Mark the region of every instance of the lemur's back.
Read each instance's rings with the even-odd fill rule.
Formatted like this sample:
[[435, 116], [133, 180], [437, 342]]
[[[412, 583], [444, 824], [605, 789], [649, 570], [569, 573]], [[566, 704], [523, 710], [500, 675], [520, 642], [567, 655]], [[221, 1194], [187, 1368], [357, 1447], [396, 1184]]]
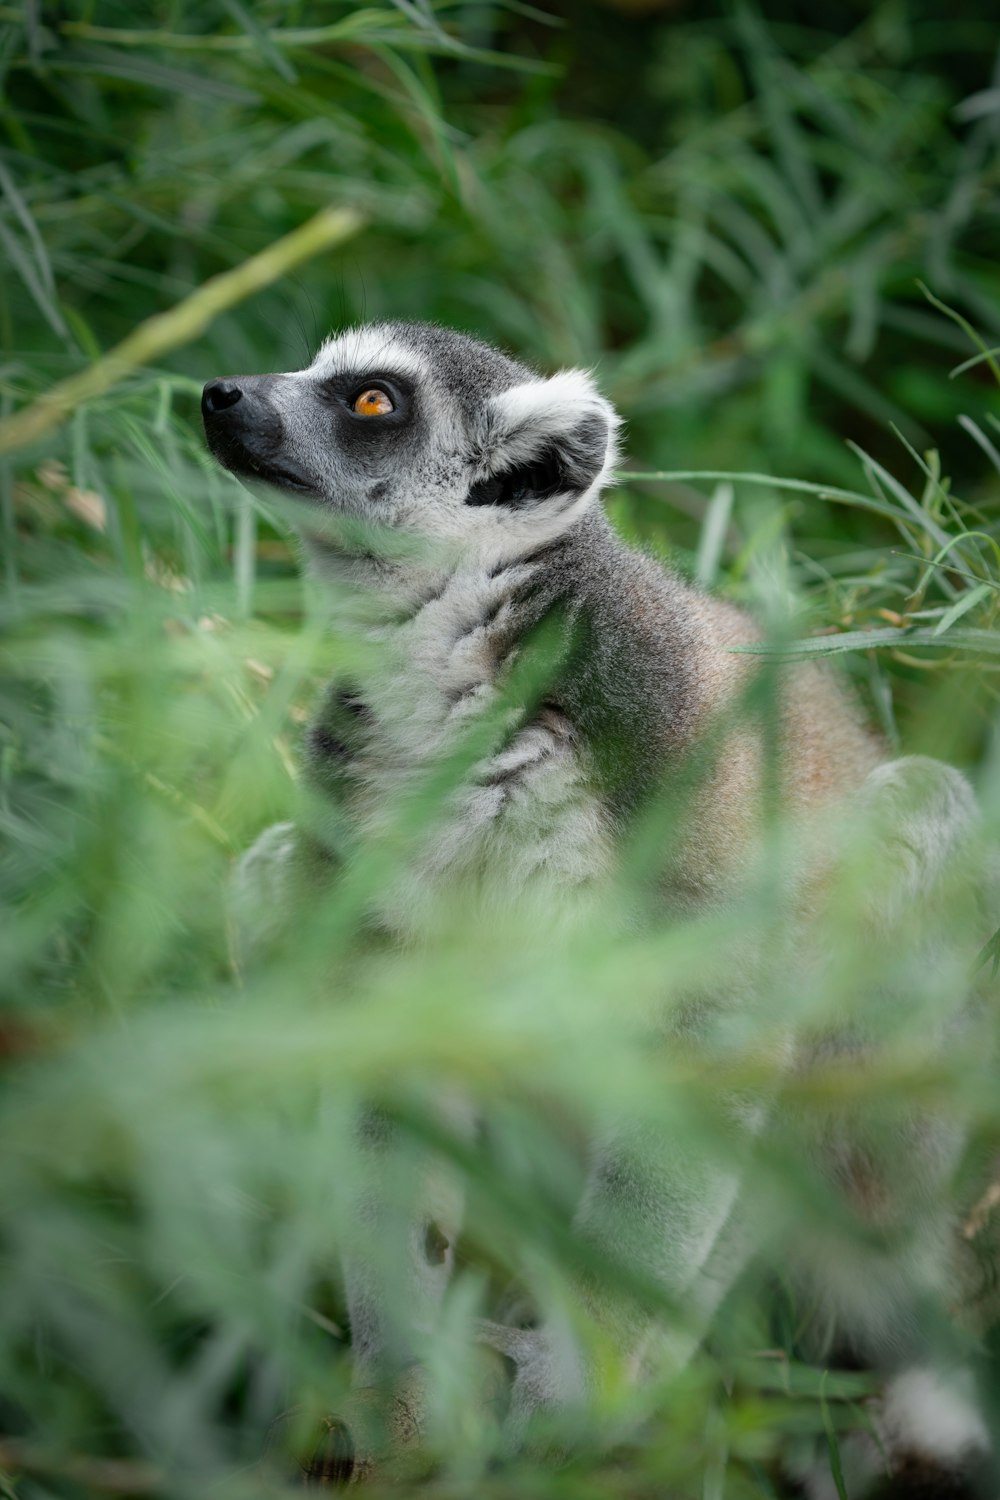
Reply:
[[[686, 772], [694, 785], [686, 838], [677, 863], [688, 891], [709, 893], [725, 880], [751, 842], [761, 814], [764, 761], [768, 744], [781, 747], [776, 781], [782, 806], [792, 816], [805, 814], [855, 790], [883, 756], [879, 742], [866, 726], [852, 693], [833, 670], [811, 663], [779, 667], [773, 704], [753, 706], [752, 688], [761, 658], [730, 648], [761, 641], [760, 624], [736, 606], [701, 593], [653, 559], [622, 544], [600, 514], [590, 514], [568, 541], [573, 557], [564, 565], [591, 625], [584, 630], [585, 650], [571, 694], [579, 693], [597, 731], [597, 755], [603, 735], [615, 764], [609, 765], [607, 793], [612, 807], [633, 805]], [[767, 713], [777, 715], [772, 731], [767, 726]], [[688, 757], [705, 755], [700, 767]]]
[[[650, 772], [665, 770], [664, 762], [706, 737], [714, 720], [729, 713], [734, 734], [739, 720], [748, 736], [754, 708], [742, 700], [760, 666], [760, 658], [730, 648], [761, 642], [762, 629], [751, 615], [732, 604], [704, 594], [653, 559], [617, 540], [601, 514], [590, 514], [568, 541], [573, 555], [565, 571], [575, 582], [575, 593], [594, 620], [594, 645], [602, 667], [615, 669], [605, 683], [612, 698], [615, 682], [629, 686], [621, 707], [648, 727]], [[832, 669], [809, 663], [779, 668], [778, 699], [784, 750], [782, 774], [792, 806], [822, 802], [858, 783], [881, 757], [878, 741], [866, 726], [852, 694]]]

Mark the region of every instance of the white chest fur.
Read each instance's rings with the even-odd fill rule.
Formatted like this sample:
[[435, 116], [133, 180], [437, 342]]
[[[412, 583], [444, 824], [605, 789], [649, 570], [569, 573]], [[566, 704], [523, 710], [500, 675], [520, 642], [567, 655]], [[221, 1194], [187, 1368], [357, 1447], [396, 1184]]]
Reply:
[[[587, 900], [612, 862], [608, 822], [588, 779], [586, 759], [571, 725], [556, 709], [546, 707], [489, 755], [464, 772], [404, 854], [381, 904], [383, 919], [399, 933], [416, 937], [471, 905], [496, 917], [506, 911], [574, 911]], [[365, 683], [363, 694], [372, 722], [370, 742], [352, 770], [350, 810], [362, 839], [383, 836], [397, 826], [409, 798], [419, 798], [486, 711], [496, 706], [500, 695], [498, 676], [504, 662], [503, 640], [516, 605], [514, 591], [533, 577], [532, 564], [513, 564], [499, 572], [484, 568], [457, 572], [404, 622], [379, 631], [382, 662]]]

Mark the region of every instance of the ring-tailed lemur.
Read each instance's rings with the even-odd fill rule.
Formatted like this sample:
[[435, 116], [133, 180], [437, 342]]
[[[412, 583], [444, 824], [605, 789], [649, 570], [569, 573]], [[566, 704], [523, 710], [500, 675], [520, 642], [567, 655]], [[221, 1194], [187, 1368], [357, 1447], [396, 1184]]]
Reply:
[[[433, 833], [381, 895], [377, 917], [404, 942], [427, 931], [446, 887], [479, 896], [484, 916], [543, 893], [548, 902], [586, 903], [610, 876], [634, 814], [723, 722], [750, 681], [751, 658], [725, 649], [759, 637], [749, 616], [696, 590], [615, 536], [599, 503], [615, 464], [618, 418], [586, 372], [564, 371], [547, 379], [471, 337], [432, 326], [386, 322], [337, 335], [304, 371], [215, 380], [204, 388], [203, 415], [213, 454], [246, 483], [280, 492], [292, 505], [313, 572], [331, 585], [348, 625], [379, 644], [351, 687], [332, 687], [310, 732], [307, 759], [319, 811], [306, 830], [282, 824], [264, 834], [238, 868], [238, 894], [256, 932], [287, 903], [306, 898], [295, 878], [311, 846], [334, 856], [344, 831], [360, 840], [380, 830], [385, 812], [494, 705], [530, 631], [560, 610], [570, 643], [545, 699], [465, 781]], [[805, 812], [847, 798], [869, 805], [903, 904], [930, 895], [977, 818], [970, 789], [959, 773], [927, 759], [887, 762], [845, 691], [823, 669], [798, 666], [784, 680], [779, 737], [783, 795], [791, 809]], [[578, 1231], [620, 1256], [632, 1244], [647, 1269], [707, 1318], [754, 1244], [739, 1231], [738, 1182], [668, 1143], [629, 1140], [599, 1145], [578, 1218]], [[921, 1365], [919, 1304], [928, 1284], [947, 1280], [946, 1233], [929, 1221], [922, 1246], [873, 1256], [864, 1287], [846, 1286], [816, 1258], [817, 1299], [834, 1312], [863, 1356], [889, 1372], [883, 1423], [884, 1452], [902, 1477], [915, 1466], [954, 1477], [984, 1459], [987, 1433], [962, 1381]], [[737, 721], [701, 783], [662, 875], [663, 899], [689, 911], [720, 900], [734, 887], [753, 847], [764, 755], [759, 735]], [[509, 1422], [517, 1432], [537, 1408], [571, 1402], [586, 1386], [588, 1372], [558, 1349], [548, 1330], [487, 1325], [482, 1335], [516, 1364]], [[841, 1182], [858, 1168], [857, 1199], [891, 1195], [905, 1151], [919, 1160], [908, 1176], [934, 1183], [914, 1197], [931, 1206], [956, 1149], [948, 1127], [910, 1122], [882, 1152], [836, 1144], [828, 1168]], [[413, 1355], [451, 1272], [462, 1205], [454, 1192], [437, 1185], [414, 1222], [410, 1259]], [[345, 1267], [355, 1358], [368, 1371], [380, 1365], [391, 1339], [376, 1272], [356, 1262]], [[608, 1317], [613, 1334], [642, 1363], [652, 1330]], [[862, 1486], [884, 1459], [862, 1442], [844, 1457]], [[808, 1478], [813, 1496], [832, 1494], [832, 1480]]]

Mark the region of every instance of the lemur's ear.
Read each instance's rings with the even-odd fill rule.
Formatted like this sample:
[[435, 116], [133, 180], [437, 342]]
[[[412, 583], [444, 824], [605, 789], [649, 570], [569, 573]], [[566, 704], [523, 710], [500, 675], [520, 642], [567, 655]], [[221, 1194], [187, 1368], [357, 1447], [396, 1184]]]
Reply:
[[615, 432], [621, 422], [611, 405], [598, 392], [588, 372], [567, 369], [547, 379], [528, 381], [490, 399], [485, 411], [476, 476], [466, 499], [469, 505], [501, 505], [524, 509], [546, 500], [563, 500], [568, 507], [599, 483], [608, 483], [616, 458]]

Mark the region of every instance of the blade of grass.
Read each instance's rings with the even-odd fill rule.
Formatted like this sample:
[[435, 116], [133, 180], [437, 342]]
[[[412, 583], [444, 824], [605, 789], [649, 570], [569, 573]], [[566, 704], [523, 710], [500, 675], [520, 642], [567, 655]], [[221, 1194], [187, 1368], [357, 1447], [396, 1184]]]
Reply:
[[820, 1405], [830, 1460], [830, 1469], [839, 1500], [849, 1500], [844, 1477], [837, 1434], [831, 1416], [825, 1388], [825, 1371], [824, 1377], [820, 1392]]
[[262, 27], [255, 17], [237, 0], [222, 0], [223, 6], [243, 32], [256, 43], [257, 49], [275, 71], [288, 83], [295, 84], [299, 78], [295, 68], [274, 44], [266, 28]]
[[932, 632], [936, 636], [944, 635], [957, 620], [961, 618], [990, 595], [993, 590], [990, 585], [985, 583], [972, 588], [958, 599], [942, 616]]
[[935, 630], [888, 627], [778, 643], [761, 642], [726, 647], [728, 652], [768, 657], [813, 658], [884, 647], [935, 647], [981, 654], [989, 657], [1000, 656], [1000, 635], [990, 630], [969, 629], [952, 632], [942, 639]]
[[680, 471], [622, 471], [616, 476], [622, 483], [659, 481], [667, 483], [676, 483], [696, 481], [718, 481], [767, 487], [799, 493], [867, 510], [894, 521], [898, 519], [898, 512], [890, 505], [873, 497], [827, 485], [752, 472], [704, 470], [684, 470]]
[[237, 268], [214, 277], [167, 313], [154, 315], [94, 365], [58, 383], [36, 401], [0, 423], [0, 453], [8, 452], [38, 439], [62, 423], [77, 406], [105, 393], [127, 374], [200, 335], [219, 314], [267, 286], [304, 261], [360, 232], [363, 218], [350, 208], [327, 208]]
[[695, 569], [696, 578], [701, 587], [710, 588], [716, 582], [726, 534], [732, 510], [735, 491], [731, 482], [719, 482], [707, 506], [703, 525], [700, 534]]
[[918, 280], [917, 284], [921, 292], [932, 305], [960, 327], [979, 351], [979, 355], [987, 364], [996, 381], [1000, 386], [1000, 367], [992, 351], [978, 333], [973, 324], [954, 309], [934, 295], [922, 281]]
[[1000, 451], [986, 435], [973, 419], [963, 414], [958, 417], [959, 425], [967, 432], [986, 455], [995, 469], [1000, 475]]
[[5, 231], [4, 238], [8, 251], [20, 266], [24, 278], [41, 311], [56, 333], [63, 337], [68, 337], [68, 331], [57, 302], [56, 287], [48, 254], [34, 218], [5, 165], [0, 160], [0, 188], [29, 239], [37, 268], [37, 276], [26, 276], [19, 244]]

